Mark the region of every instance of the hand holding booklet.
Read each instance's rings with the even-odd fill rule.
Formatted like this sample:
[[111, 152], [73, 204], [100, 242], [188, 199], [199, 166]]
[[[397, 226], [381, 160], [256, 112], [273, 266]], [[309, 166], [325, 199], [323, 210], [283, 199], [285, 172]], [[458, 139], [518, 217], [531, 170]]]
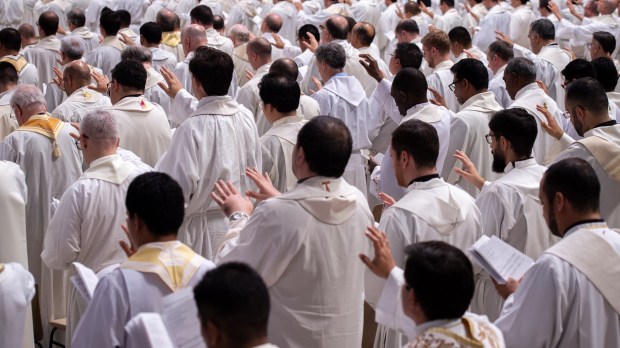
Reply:
[[468, 250], [473, 257], [474, 262], [484, 269], [498, 284], [505, 284], [508, 278], [512, 278], [517, 280], [521, 279], [528, 269], [534, 264], [533, 260], [524, 254], [495, 236], [489, 237], [484, 235]]

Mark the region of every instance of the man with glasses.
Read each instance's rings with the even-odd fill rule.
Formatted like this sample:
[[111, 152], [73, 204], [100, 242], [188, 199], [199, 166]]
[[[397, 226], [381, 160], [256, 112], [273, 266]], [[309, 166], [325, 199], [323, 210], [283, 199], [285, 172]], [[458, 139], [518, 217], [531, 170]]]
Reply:
[[[489, 133], [485, 138], [490, 145], [493, 158], [491, 167], [494, 172], [505, 174], [494, 182], [485, 181], [469, 158], [461, 152], [455, 156], [464, 163], [464, 170], [456, 171], [466, 180], [481, 190], [475, 202], [482, 214], [481, 223], [485, 235], [497, 237], [535, 260], [549, 247], [554, 243], [555, 239], [548, 229], [540, 208], [539, 185], [546, 168], [538, 164], [532, 156], [532, 150], [538, 134], [537, 125], [538, 121], [526, 111], [519, 108], [502, 110], [494, 114], [489, 123]], [[490, 320], [495, 320], [499, 315], [502, 307], [503, 299], [495, 292], [492, 280], [488, 274], [483, 272], [484, 283], [481, 295], [474, 298], [471, 307], [473, 312], [487, 315]]]
[[[88, 168], [76, 182], [63, 194], [47, 229], [41, 258], [49, 268], [57, 270], [69, 270], [73, 262], [79, 262], [96, 272], [110, 265], [124, 261], [126, 257], [117, 242], [126, 238], [120, 226], [125, 223], [126, 213], [123, 205], [129, 184], [137, 176], [145, 171], [143, 166], [137, 166], [123, 159], [117, 152], [119, 141], [118, 123], [110, 112], [99, 109], [86, 114], [80, 124], [80, 136], [76, 143], [83, 155], [84, 163]], [[87, 305], [78, 292], [70, 283], [66, 283], [64, 296], [68, 296], [66, 342], [69, 342], [83, 312]]]
[[40, 257], [43, 247], [43, 241], [51, 216], [50, 204], [55, 199], [59, 199], [66, 189], [76, 181], [82, 173], [82, 161], [80, 151], [74, 146], [74, 141], [70, 134], [77, 132], [72, 126], [52, 117], [47, 113], [46, 104], [42, 93], [35, 85], [18, 85], [11, 99], [11, 106], [20, 127], [5, 138], [0, 145], [0, 159], [17, 163], [24, 173], [27, 187], [26, 222], [26, 233], [29, 271], [34, 275], [35, 283], [40, 285], [40, 298], [42, 322], [47, 323], [52, 319], [65, 317], [63, 277], [62, 272], [53, 271], [43, 265]]

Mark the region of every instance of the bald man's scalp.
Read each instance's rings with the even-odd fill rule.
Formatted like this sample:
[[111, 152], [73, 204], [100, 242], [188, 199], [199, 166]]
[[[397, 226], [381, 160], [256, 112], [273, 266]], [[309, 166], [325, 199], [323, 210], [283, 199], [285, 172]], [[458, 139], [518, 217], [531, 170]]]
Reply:
[[204, 39], [205, 43], [207, 41], [205, 28], [201, 25], [197, 24], [191, 24], [183, 29], [182, 34], [181, 32], [182, 39], [187, 38], [189, 38], [191, 42], [192, 41], [197, 41], [202, 42]]
[[375, 29], [370, 23], [364, 22], [358, 22], [353, 28], [353, 32], [364, 47], [369, 47], [372, 43], [374, 39], [375, 35]]
[[75, 80], [80, 82], [84, 85], [90, 84], [91, 78], [91, 74], [90, 67], [84, 62], [80, 60], [76, 60], [67, 64], [63, 73], [65, 77], [68, 76]]
[[267, 58], [271, 56], [271, 44], [266, 39], [262, 38], [257, 38], [248, 42], [247, 47], [248, 51], [253, 52], [262, 58]]
[[265, 17], [264, 21], [267, 28], [272, 32], [277, 33], [280, 31], [283, 24], [283, 20], [282, 20], [281, 16], [276, 13], [270, 13]]
[[296, 80], [299, 74], [298, 67], [294, 60], [287, 58], [280, 58], [273, 62], [270, 67], [269, 72], [279, 75], [283, 75], [287, 76]]
[[27, 39], [34, 38], [35, 36], [35, 31], [34, 27], [30, 24], [29, 23], [25, 23], [21, 25], [20, 25], [18, 29], [19, 32], [22, 37]]

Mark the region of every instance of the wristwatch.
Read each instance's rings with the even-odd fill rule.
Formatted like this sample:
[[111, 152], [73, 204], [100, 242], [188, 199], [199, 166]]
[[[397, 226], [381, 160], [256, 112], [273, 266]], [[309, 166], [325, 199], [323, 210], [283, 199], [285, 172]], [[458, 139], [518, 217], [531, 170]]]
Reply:
[[249, 217], [246, 213], [237, 211], [238, 212], [233, 212], [229, 217], [229, 221], [231, 222], [239, 220], [243, 218], [249, 218]]

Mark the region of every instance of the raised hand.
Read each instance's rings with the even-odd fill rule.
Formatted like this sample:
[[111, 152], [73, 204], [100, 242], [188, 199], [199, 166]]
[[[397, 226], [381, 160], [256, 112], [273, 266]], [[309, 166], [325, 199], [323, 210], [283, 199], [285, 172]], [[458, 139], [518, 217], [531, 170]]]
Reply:
[[378, 82], [380, 82], [385, 76], [379, 67], [377, 62], [371, 55], [367, 54], [360, 54], [359, 57], [361, 58], [359, 62], [364, 67], [368, 74]]
[[271, 33], [271, 34], [275, 41], [275, 43], [272, 43], [273, 46], [279, 49], [283, 49], [285, 46], [285, 44], [279, 35], [275, 33]]
[[246, 168], [246, 175], [252, 179], [258, 188], [258, 191], [247, 191], [246, 195], [257, 200], [264, 200], [268, 199], [272, 197], [282, 195], [274, 186], [269, 176], [266, 172], [262, 174], [258, 172], [257, 168]]
[[96, 86], [89, 85], [88, 88], [97, 91], [101, 93], [106, 93], [108, 86], [109, 81], [108, 77], [103, 74], [91, 70], [91, 75], [95, 82]]
[[323, 85], [320, 80], [316, 77], [311, 77], [312, 80], [316, 86], [316, 90], [314, 90], [310, 89], [310, 93], [311, 95], [323, 89]]
[[442, 106], [446, 108], [448, 108], [445, 101], [444, 97], [436, 90], [430, 87], [428, 87], [428, 89], [433, 95], [433, 99], [430, 100], [431, 103], [438, 106]]
[[463, 177], [465, 180], [474, 185], [479, 189], [483, 187], [485, 180], [479, 173], [473, 163], [465, 153], [459, 150], [458, 149], [454, 155], [457, 159], [463, 163], [463, 169], [456, 167], [453, 168], [454, 172]]
[[541, 120], [540, 122], [541, 126], [549, 135], [558, 140], [563, 136], [564, 132], [561, 126], [557, 123], [555, 119], [548, 110], [546, 106], [536, 105], [536, 109], [543, 114], [546, 120], [546, 123]]
[[162, 67], [160, 70], [161, 75], [164, 77], [165, 83], [163, 81], [158, 83], [161, 89], [173, 100], [178, 93], [183, 87], [180, 81], [174, 73], [166, 67]]
[[389, 207], [395, 204], [396, 202], [396, 200], [392, 197], [383, 192], [379, 192], [378, 194], [380, 199], [381, 199], [385, 207]]
[[119, 40], [125, 44], [129, 46], [133, 46], [135, 43], [133, 39], [126, 34], [119, 32], [120, 37]]
[[229, 216], [235, 212], [243, 212], [250, 216], [253, 211], [253, 205], [248, 196], [243, 197], [237, 190], [231, 181], [225, 182], [221, 179], [215, 184], [214, 191], [210, 193], [213, 199], [220, 207], [227, 216]]
[[395, 262], [391, 254], [389, 242], [385, 233], [372, 226], [367, 228], [365, 234], [372, 242], [375, 255], [372, 261], [366, 254], [360, 254], [359, 256], [362, 262], [367, 266], [369, 270], [380, 278], [387, 279], [393, 268], [396, 267]]
[[500, 31], [495, 30], [496, 35], [496, 39], [499, 40], [501, 40], [507, 42], [510, 46], [514, 45], [513, 41], [512, 41], [508, 35]]
[[120, 246], [125, 253], [128, 258], [132, 256], [136, 253], [137, 249], [137, 248], [129, 233], [128, 229], [126, 225], [121, 225], [121, 227], [127, 237], [128, 241], [129, 239], [129, 243], [128, 243], [124, 240], [120, 240], [119, 243]]
[[64, 91], [65, 90], [63, 82], [63, 75], [59, 68], [55, 66], [54, 65], [53, 70], [55, 76], [52, 82], [58, 85], [60, 89]]
[[317, 48], [318, 48], [319, 44], [315, 36], [311, 33], [309, 32], [306, 34], [309, 41], [310, 42], [302, 41], [301, 42], [302, 46], [314, 53], [315, 53]]

